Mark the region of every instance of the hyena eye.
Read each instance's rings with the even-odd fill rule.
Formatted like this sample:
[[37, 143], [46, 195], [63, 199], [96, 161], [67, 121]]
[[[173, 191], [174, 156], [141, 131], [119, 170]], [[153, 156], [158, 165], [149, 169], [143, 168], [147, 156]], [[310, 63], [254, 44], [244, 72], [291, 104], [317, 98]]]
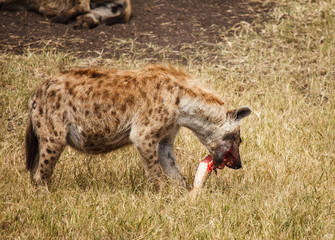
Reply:
[[222, 139], [224, 141], [229, 141], [233, 140], [234, 136], [230, 134], [225, 135]]

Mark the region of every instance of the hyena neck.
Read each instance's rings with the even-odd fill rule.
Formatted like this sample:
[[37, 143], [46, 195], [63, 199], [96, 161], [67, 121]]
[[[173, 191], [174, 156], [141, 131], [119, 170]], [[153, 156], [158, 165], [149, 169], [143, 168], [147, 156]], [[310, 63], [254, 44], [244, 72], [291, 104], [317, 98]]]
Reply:
[[180, 116], [179, 114], [178, 124], [185, 127], [189, 128], [199, 139], [203, 144], [208, 145], [211, 141], [211, 137], [225, 121], [226, 111], [221, 101], [219, 102], [212, 101], [210, 102], [205, 99], [201, 98], [197, 98], [186, 96], [181, 98], [179, 106]]

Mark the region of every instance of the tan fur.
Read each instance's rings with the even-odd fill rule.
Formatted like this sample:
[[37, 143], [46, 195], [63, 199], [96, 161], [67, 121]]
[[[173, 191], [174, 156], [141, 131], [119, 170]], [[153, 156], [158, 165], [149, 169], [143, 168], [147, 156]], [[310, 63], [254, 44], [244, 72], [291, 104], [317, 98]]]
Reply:
[[[165, 67], [152, 65], [143, 69], [133, 70], [80, 69], [63, 72], [54, 78], [43, 83], [32, 96], [29, 103], [29, 116], [33, 129], [27, 127], [27, 142], [35, 142], [28, 136], [37, 136], [39, 144], [38, 158], [27, 157], [27, 164], [30, 168], [32, 180], [40, 184], [47, 183], [52, 175], [55, 165], [63, 149], [68, 145], [80, 151], [90, 153], [105, 153], [133, 143], [142, 157], [147, 176], [157, 186], [158, 180], [162, 174], [161, 166], [167, 176], [185, 186], [185, 179], [178, 169], [172, 144], [181, 125], [190, 128], [206, 146], [212, 154], [224, 154], [228, 150], [220, 144], [220, 139], [230, 133], [234, 133], [231, 138], [234, 142], [239, 140], [239, 124], [227, 118], [227, 112], [221, 99], [214, 94], [197, 86], [189, 75], [172, 67]], [[238, 130], [238, 139], [234, 136]], [[216, 153], [217, 148], [222, 152]], [[30, 144], [25, 144], [28, 149]]]
[[[128, 22], [131, 16], [131, 12], [132, 10], [130, 0], [55, 0], [0, 0], [0, 6], [1, 8], [15, 11], [20, 10], [36, 11], [50, 18], [53, 18], [53, 21], [58, 22], [65, 23], [77, 17], [76, 21], [75, 28], [91, 28], [96, 26], [99, 24], [104, 22], [109, 25]], [[92, 10], [90, 6], [90, 2], [93, 7]]]

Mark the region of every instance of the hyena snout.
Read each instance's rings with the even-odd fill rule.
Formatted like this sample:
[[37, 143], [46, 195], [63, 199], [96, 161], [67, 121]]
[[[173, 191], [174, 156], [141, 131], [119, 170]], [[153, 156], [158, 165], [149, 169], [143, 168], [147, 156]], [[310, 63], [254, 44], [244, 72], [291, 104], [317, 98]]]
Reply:
[[234, 147], [230, 145], [225, 144], [218, 148], [215, 154], [214, 155], [214, 166], [217, 168], [221, 169], [225, 167], [226, 166], [233, 169], [238, 169], [242, 168], [242, 165], [239, 152], [239, 149]]

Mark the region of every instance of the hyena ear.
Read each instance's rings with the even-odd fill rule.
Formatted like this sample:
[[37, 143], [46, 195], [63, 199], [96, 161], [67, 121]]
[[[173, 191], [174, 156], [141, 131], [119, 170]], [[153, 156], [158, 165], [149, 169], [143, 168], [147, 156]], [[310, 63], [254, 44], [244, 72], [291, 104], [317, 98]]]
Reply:
[[252, 113], [252, 111], [249, 107], [245, 106], [231, 111], [228, 111], [226, 115], [227, 119], [229, 118], [236, 121], [239, 121], [244, 118], [248, 116]]

